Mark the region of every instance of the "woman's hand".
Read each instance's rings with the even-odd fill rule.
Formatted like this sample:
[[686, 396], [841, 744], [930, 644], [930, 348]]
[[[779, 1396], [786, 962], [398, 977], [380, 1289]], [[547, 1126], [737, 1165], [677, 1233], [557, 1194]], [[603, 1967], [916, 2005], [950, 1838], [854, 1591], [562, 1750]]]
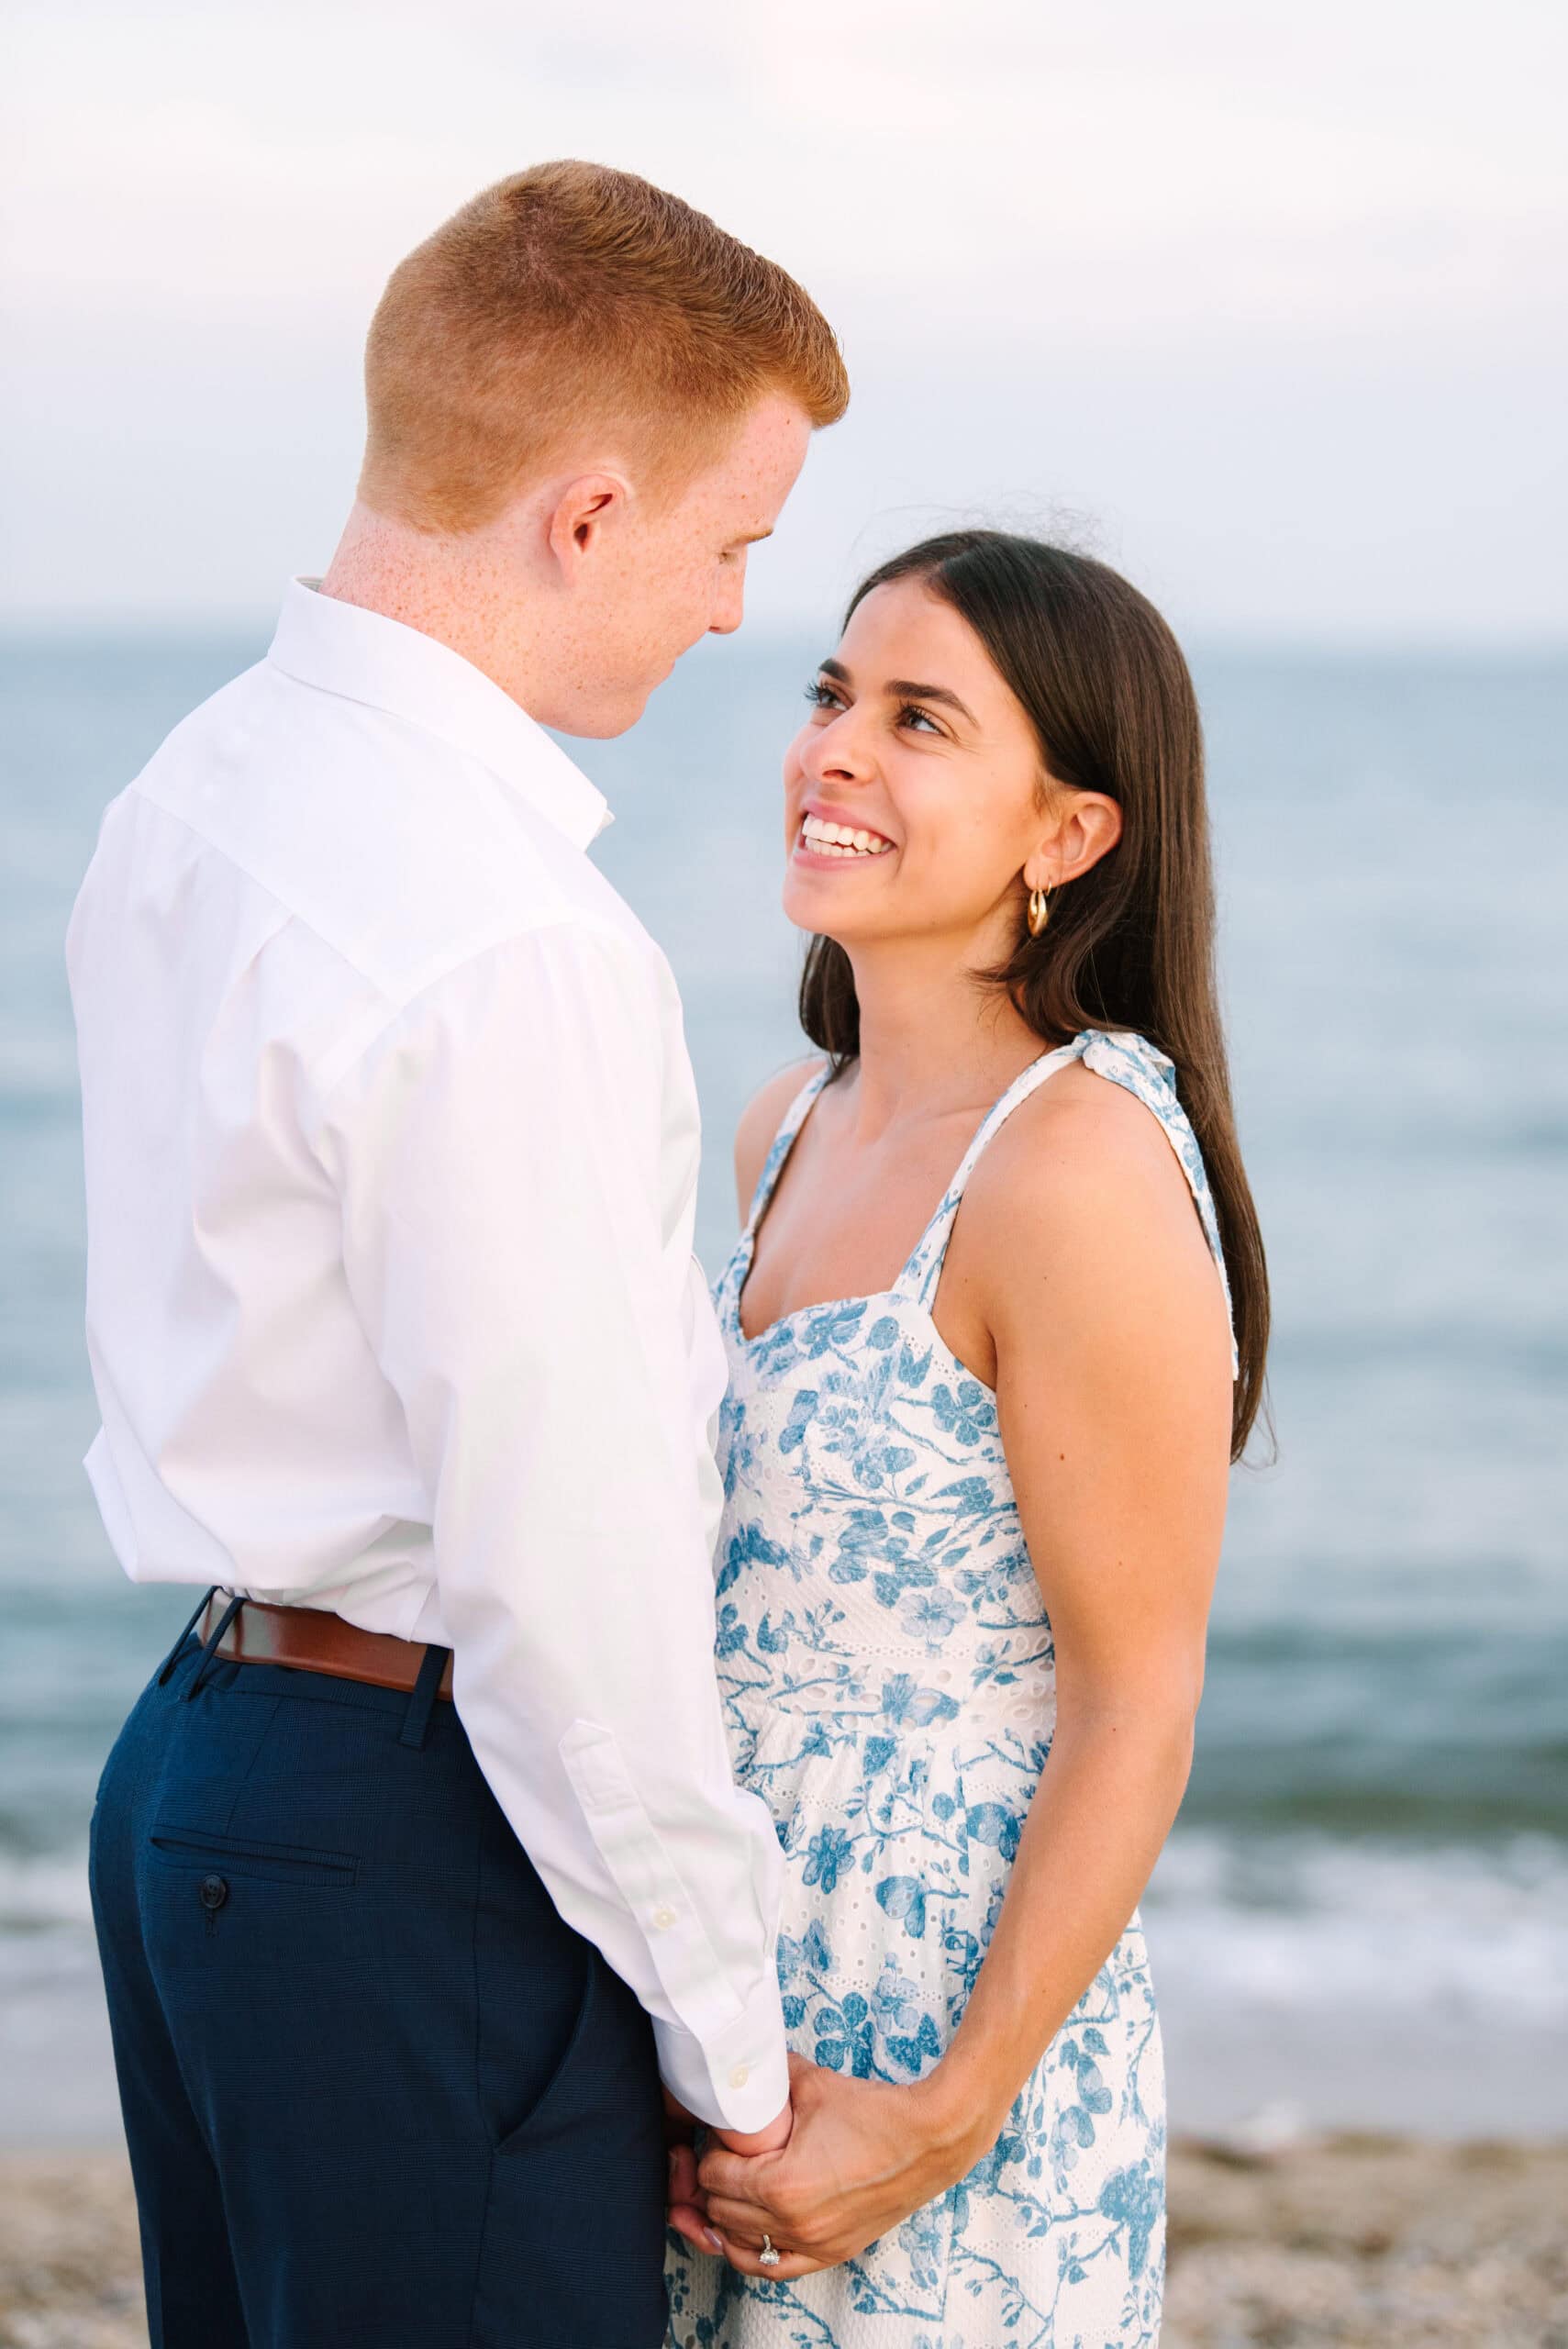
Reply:
[[[706, 2201], [706, 2224], [737, 2270], [766, 2279], [791, 2280], [851, 2257], [964, 2176], [997, 2134], [973, 2114], [954, 2114], [938, 2076], [905, 2087], [839, 2076], [790, 2055], [794, 2128], [784, 2150], [748, 2158], [711, 2143], [699, 2166], [698, 2179]], [[782, 2254], [778, 2265], [763, 2266], [758, 2257], [765, 2233]]]

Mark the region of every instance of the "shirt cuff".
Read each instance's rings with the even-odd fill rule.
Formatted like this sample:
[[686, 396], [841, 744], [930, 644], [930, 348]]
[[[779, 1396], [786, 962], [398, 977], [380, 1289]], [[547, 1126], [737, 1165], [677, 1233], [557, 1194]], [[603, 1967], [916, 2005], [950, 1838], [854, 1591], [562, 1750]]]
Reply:
[[709, 2125], [749, 2132], [762, 2130], [778, 2117], [790, 2099], [787, 2053], [777, 1980], [765, 1983], [735, 2020], [700, 2041], [680, 2025], [656, 2020], [653, 2024], [662, 2076], [667, 2087], [697, 2119]]

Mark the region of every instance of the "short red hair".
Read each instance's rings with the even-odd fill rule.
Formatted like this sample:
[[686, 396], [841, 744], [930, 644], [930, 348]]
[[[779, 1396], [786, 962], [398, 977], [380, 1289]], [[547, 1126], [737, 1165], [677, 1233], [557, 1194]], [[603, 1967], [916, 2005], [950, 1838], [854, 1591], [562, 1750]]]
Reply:
[[849, 383], [834, 333], [814, 304], [785, 271], [731, 237], [679, 198], [634, 175], [581, 161], [542, 163], [482, 192], [395, 270], [373, 319], [365, 354], [368, 437], [360, 495], [373, 509], [432, 531], [477, 529], [588, 432], [607, 432], [649, 459], [662, 476], [686, 473], [758, 399], [773, 391], [795, 402], [815, 428], [838, 420], [848, 404]]

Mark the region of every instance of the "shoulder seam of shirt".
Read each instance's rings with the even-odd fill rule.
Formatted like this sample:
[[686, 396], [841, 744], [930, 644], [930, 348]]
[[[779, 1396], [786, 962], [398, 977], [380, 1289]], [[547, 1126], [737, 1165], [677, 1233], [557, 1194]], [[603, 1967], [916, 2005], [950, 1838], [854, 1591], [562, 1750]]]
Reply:
[[401, 1018], [462, 970], [510, 946], [555, 933], [574, 931], [617, 950], [616, 956], [630, 975], [645, 979], [651, 962], [656, 968], [663, 957], [651, 939], [643, 943], [604, 919], [573, 908], [521, 929], [510, 929], [458, 951], [437, 969], [425, 971], [417, 983], [395, 997], [378, 985], [379, 1000], [373, 1019], [368, 1012], [323, 1060], [314, 1082], [323, 1116], [333, 1095], [346, 1084], [375, 1045]]
[[[363, 960], [327, 931], [319, 918], [281, 894], [186, 816], [146, 787], [144, 775], [138, 775], [126, 790], [142, 798], [237, 873], [291, 922], [295, 922], [394, 1008], [394, 1014], [466, 961], [494, 951], [497, 946], [549, 930], [580, 928], [584, 933], [618, 940], [628, 948], [629, 957], [663, 961], [662, 951], [646, 931], [637, 940], [589, 907], [558, 905], [534, 918], [518, 918], [466, 938], [444, 959], [422, 968], [418, 980], [395, 998], [377, 974], [366, 968]], [[596, 872], [584, 852], [576, 852]]]

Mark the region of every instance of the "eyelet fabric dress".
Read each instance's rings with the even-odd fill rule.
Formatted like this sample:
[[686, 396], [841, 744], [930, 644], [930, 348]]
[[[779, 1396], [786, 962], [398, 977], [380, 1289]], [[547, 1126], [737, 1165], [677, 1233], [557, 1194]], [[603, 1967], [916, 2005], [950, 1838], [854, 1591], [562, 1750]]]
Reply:
[[[805, 1308], [748, 1341], [739, 1314], [761, 1217], [827, 1072], [804, 1085], [771, 1149], [742, 1238], [717, 1291], [731, 1375], [718, 1448], [728, 1497], [717, 1552], [717, 1666], [736, 1776], [771, 1807], [786, 1865], [778, 1963], [791, 2045], [817, 2065], [865, 2078], [908, 2084], [934, 2067], [962, 2015], [995, 1928], [1028, 1808], [1050, 1749], [1055, 1711], [1052, 1638], [1015, 1504], [993, 1394], [943, 1345], [931, 1315], [950, 1235], [973, 1167], [1005, 1119], [1047, 1079], [1075, 1061], [1133, 1093], [1157, 1117], [1183, 1166], [1223, 1280], [1218, 1229], [1202, 1158], [1165, 1058], [1138, 1035], [1089, 1030], [1030, 1064], [986, 1116], [907, 1264], [889, 1291]], [[965, 2179], [848, 2263], [795, 2282], [751, 2279], [670, 2238], [671, 2349], [1140, 2349], [1158, 2341], [1163, 2271], [1165, 2112], [1161, 2040], [1143, 1933], [1136, 1915], [1021, 2092], [994, 2148]]]

